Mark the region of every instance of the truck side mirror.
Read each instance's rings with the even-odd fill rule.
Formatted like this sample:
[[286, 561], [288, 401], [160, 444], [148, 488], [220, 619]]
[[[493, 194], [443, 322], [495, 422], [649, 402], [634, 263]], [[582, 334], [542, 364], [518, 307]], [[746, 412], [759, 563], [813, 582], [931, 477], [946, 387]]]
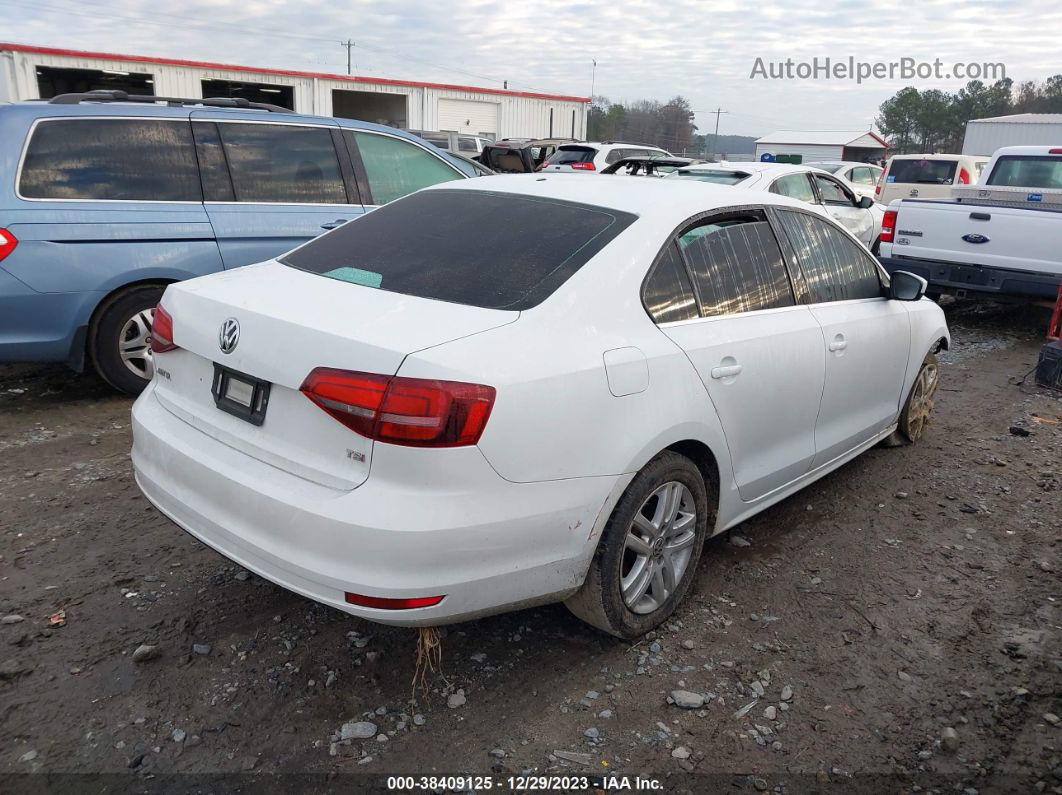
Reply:
[[925, 294], [929, 283], [923, 278], [907, 271], [894, 271], [891, 275], [891, 279], [889, 295], [890, 299], [905, 301], [919, 301]]

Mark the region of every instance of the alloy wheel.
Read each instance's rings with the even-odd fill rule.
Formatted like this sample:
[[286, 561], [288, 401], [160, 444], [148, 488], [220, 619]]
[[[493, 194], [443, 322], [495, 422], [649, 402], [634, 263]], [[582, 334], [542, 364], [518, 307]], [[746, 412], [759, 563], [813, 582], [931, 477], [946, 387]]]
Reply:
[[684, 484], [670, 480], [653, 491], [636, 513], [627, 531], [620, 575], [620, 588], [625, 604], [634, 613], [645, 615], [659, 609], [675, 591], [683, 576], [689, 563], [695, 543], [697, 522], [696, 505], [691, 491]]
[[917, 441], [924, 432], [934, 405], [934, 397], [938, 384], [938, 369], [936, 364], [926, 364], [921, 369], [912, 390], [907, 416], [907, 436], [912, 441]]
[[153, 307], [139, 311], [125, 323], [119, 336], [119, 354], [122, 361], [131, 372], [140, 378], [147, 380], [152, 378], [154, 370], [152, 355], [150, 347], [150, 335], [154, 312]]

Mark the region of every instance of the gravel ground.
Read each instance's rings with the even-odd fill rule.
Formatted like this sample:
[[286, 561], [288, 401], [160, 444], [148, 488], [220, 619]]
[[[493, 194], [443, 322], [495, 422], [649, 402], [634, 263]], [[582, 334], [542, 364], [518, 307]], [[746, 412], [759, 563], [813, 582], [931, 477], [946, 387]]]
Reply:
[[956, 344], [944, 358], [934, 422], [919, 445], [873, 451], [706, 546], [695, 590], [663, 631], [630, 645], [580, 625], [562, 606], [544, 607], [449, 627], [442, 638], [443, 666], [413, 698], [415, 632], [365, 622], [308, 601], [249, 574], [181, 532], [147, 504], [133, 482], [128, 456], [130, 403], [92, 378], [45, 366], [0, 366], [0, 771], [12, 789], [39, 789], [45, 778], [24, 773], [119, 773], [138, 787], [194, 789], [186, 774], [239, 774], [259, 783], [308, 781], [279, 774], [521, 774], [653, 775], [670, 791], [833, 791], [1062, 792], [1062, 671], [1058, 608], [1062, 539], [1062, 399], [1018, 379], [1034, 365], [1047, 315], [1042, 311], [955, 303], [948, 309]]

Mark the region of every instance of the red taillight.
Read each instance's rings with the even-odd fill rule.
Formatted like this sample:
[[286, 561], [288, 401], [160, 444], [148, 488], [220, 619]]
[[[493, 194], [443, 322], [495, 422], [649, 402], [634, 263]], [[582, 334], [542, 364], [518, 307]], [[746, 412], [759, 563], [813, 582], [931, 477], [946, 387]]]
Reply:
[[18, 240], [6, 229], [0, 228], [0, 262], [12, 253], [18, 244]]
[[891, 210], [887, 210], [884, 214], [880, 236], [880, 242], [885, 243], [890, 243], [894, 242], [895, 228], [897, 215], [897, 211]]
[[1062, 155], [1062, 148], [1051, 148], [1048, 153], [1054, 155]]
[[970, 184], [970, 174], [965, 168], [961, 168], [959, 172], [958, 180], [958, 184], [966, 185]]
[[425, 597], [403, 598], [388, 598], [368, 596], [345, 592], [345, 601], [351, 604], [365, 607], [394, 610], [403, 609], [410, 609], [435, 606], [444, 599], [445, 595]]
[[371, 439], [407, 446], [432, 447], [451, 447], [476, 445], [489, 418], [496, 392], [493, 387], [468, 383], [389, 376], [316, 367], [307, 377], [299, 389], [312, 401], [336, 419], [359, 434]]
[[880, 195], [882, 188], [885, 183], [888, 170], [886, 167], [881, 173], [875, 187], [875, 195]]
[[577, 170], [596, 171], [595, 165], [591, 162], [575, 162], [568, 164], [571, 168]]
[[177, 348], [173, 341], [173, 319], [160, 303], [155, 309], [153, 317], [150, 338], [150, 348], [153, 354], [171, 351]]

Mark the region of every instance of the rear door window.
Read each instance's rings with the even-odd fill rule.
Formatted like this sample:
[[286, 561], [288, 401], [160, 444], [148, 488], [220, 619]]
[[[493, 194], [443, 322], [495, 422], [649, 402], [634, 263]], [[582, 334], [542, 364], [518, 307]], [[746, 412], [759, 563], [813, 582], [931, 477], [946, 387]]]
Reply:
[[382, 205], [425, 187], [463, 177], [460, 173], [435, 155], [409, 141], [387, 135], [359, 132], [353, 133], [372, 195], [372, 204]]
[[713, 219], [688, 229], [678, 237], [678, 245], [692, 273], [702, 315], [709, 316], [739, 313], [793, 305], [794, 298], [779, 246], [770, 225], [762, 214], [758, 212], [717, 220]]
[[856, 167], [851, 170], [850, 180], [855, 184], [870, 186], [876, 184], [876, 175], [874, 171], [868, 167]]
[[686, 268], [676, 242], [671, 242], [661, 255], [643, 287], [643, 303], [647, 311], [654, 321], [659, 324], [691, 319], [699, 316], [698, 306]]
[[952, 184], [956, 171], [957, 161], [945, 160], [921, 159], [906, 159], [904, 160], [893, 160], [888, 172], [887, 183], [934, 184], [939, 185]]
[[330, 129], [326, 127], [254, 123], [223, 122], [218, 125], [231, 175], [237, 202], [308, 204], [346, 204], [348, 199]]
[[771, 185], [770, 192], [811, 203], [818, 203], [817, 198], [806, 173], [796, 173], [780, 177]]
[[202, 195], [191, 128], [187, 119], [58, 119], [41, 121], [35, 126], [26, 151], [18, 186], [20, 195], [25, 198], [44, 199], [173, 202], [202, 202]]
[[287, 265], [350, 283], [416, 296], [487, 308], [515, 310], [527, 309], [539, 304], [636, 219], [635, 215], [588, 205], [484, 191], [462, 190], [433, 190], [415, 194], [359, 217], [285, 255], [281, 260]]
[[882, 296], [882, 285], [878, 271], [871, 257], [844, 233], [825, 220], [803, 213], [778, 209], [777, 215], [803, 273], [810, 295], [811, 303], [873, 298]]

